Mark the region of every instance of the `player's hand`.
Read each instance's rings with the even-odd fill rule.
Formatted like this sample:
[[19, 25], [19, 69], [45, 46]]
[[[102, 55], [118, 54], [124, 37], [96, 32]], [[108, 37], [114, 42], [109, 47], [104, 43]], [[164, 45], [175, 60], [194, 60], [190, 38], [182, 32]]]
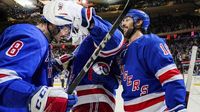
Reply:
[[53, 72], [55, 73], [56, 71], [57, 74], [63, 71], [64, 69], [63, 65], [64, 63], [66, 67], [67, 69], [67, 67], [70, 62], [71, 61], [72, 61], [74, 57], [72, 55], [68, 54], [65, 54], [61, 56], [62, 57], [56, 58], [51, 60], [53, 67]]
[[67, 112], [70, 112], [71, 108], [77, 103], [78, 99], [76, 95], [72, 94], [73, 95], [68, 95], [68, 101]]
[[73, 55], [69, 54], [65, 54], [61, 56], [57, 59], [56, 60], [59, 65], [66, 64], [70, 62], [72, 59], [73, 61], [74, 56], [73, 58]]
[[29, 110], [32, 112], [65, 112], [70, 109], [71, 109], [72, 106], [77, 102], [76, 97], [75, 95], [69, 95], [66, 93], [65, 93], [64, 89], [60, 88], [58, 88], [42, 86], [42, 87], [33, 94], [30, 98], [29, 106]]
[[[66, 1], [62, 0], [64, 1], [58, 0], [60, 1], [56, 0], [58, 1], [54, 0], [56, 1], [52, 1], [46, 5], [45, 4], [44, 11], [44, 12], [48, 14], [50, 11], [47, 10], [51, 9], [52, 11], [52, 9], [48, 7], [54, 7], [55, 11], [53, 12], [56, 12], [56, 16], [61, 16], [65, 18], [64, 24], [74, 24], [72, 25], [78, 29], [80, 29], [80, 27], [84, 27], [87, 28], [89, 27], [89, 23], [92, 17], [92, 14], [95, 14], [95, 12], [93, 8], [85, 8], [81, 5], [76, 3], [77, 2], [71, 1]], [[56, 21], [56, 19], [53, 20]], [[53, 19], [52, 17], [51, 19]]]
[[90, 20], [92, 19], [92, 15], [96, 13], [95, 12], [94, 8], [90, 7], [91, 8], [86, 8], [81, 5], [76, 3], [77, 2], [65, 1], [59, 1], [61, 2], [66, 5], [65, 6], [64, 11], [63, 9], [64, 13], [66, 13], [70, 16], [66, 16], [67, 19], [72, 21], [74, 23], [72, 23], [74, 27], [77, 27], [75, 28], [80, 29], [80, 27], [83, 27], [88, 28], [90, 25]]

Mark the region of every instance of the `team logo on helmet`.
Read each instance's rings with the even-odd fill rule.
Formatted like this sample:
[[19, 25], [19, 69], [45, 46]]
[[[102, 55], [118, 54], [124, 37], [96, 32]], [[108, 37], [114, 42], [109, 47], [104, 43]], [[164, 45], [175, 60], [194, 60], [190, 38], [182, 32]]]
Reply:
[[59, 2], [58, 6], [58, 10], [62, 10], [63, 8], [63, 3]]

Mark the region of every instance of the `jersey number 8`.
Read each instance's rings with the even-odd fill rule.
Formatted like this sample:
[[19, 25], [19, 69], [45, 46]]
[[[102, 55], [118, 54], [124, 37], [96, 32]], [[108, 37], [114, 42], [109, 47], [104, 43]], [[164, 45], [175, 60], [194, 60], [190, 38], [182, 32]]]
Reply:
[[13, 57], [17, 55], [22, 47], [23, 47], [23, 42], [19, 40], [18, 40], [14, 42], [7, 51], [6, 54], [7, 55], [11, 57]]

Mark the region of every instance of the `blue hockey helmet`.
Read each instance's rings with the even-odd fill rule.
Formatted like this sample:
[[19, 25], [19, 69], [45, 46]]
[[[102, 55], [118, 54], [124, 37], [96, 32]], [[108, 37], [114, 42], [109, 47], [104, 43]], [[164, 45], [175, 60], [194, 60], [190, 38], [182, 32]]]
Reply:
[[129, 10], [129, 11], [126, 16], [127, 17], [131, 17], [133, 20], [135, 24], [138, 20], [142, 20], [143, 21], [142, 28], [142, 30], [143, 28], [146, 32], [150, 24], [150, 19], [148, 15], [144, 12], [140, 10], [136, 9], [133, 9]]

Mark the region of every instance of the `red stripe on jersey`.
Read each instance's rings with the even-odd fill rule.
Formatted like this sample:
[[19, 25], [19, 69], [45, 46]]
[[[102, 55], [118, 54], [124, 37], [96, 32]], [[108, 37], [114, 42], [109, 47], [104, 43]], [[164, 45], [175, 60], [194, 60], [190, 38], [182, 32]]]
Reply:
[[159, 76], [159, 81], [160, 79], [161, 84], [165, 81], [176, 75], [179, 75], [180, 73], [180, 71], [179, 70], [175, 68], [175, 69], [170, 70]]
[[0, 74], [0, 78], [2, 78], [7, 76], [9, 75], [4, 74]]
[[108, 96], [111, 101], [115, 104], [115, 99], [111, 96], [106, 93], [104, 89], [98, 88], [94, 88], [96, 89], [90, 89], [77, 91], [77, 95], [80, 96], [82, 96], [92, 94], [104, 94]]
[[91, 17], [90, 8], [88, 8], [86, 9], [87, 13], [87, 18], [89, 21]]
[[161, 96], [156, 98], [148, 100], [147, 101], [132, 105], [126, 106], [124, 106], [125, 111], [129, 111], [133, 112], [142, 110], [149, 107], [161, 102], [164, 101], [165, 97], [164, 99], [164, 96]]
[[102, 56], [103, 55], [107, 57], [112, 55], [115, 54], [121, 50], [120, 48], [121, 48], [121, 45], [119, 49], [118, 49], [115, 51], [107, 53], [103, 52], [100, 52]]

